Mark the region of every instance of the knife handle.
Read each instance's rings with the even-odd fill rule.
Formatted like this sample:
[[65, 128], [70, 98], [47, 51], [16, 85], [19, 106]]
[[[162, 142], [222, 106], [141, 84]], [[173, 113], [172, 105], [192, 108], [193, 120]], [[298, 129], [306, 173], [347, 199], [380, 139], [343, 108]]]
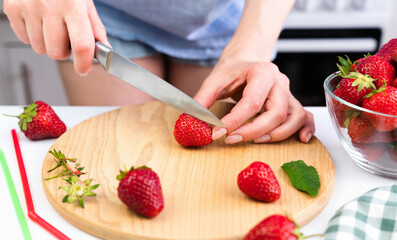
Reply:
[[95, 49], [94, 56], [102, 65], [105, 69], [107, 71], [108, 71], [111, 58], [113, 50], [107, 46], [97, 41], [96, 41], [95, 45]]

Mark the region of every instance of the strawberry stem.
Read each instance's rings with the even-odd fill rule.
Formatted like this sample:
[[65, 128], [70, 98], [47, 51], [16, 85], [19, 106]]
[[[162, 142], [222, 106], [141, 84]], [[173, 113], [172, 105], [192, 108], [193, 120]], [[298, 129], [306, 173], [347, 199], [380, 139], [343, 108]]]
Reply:
[[65, 174], [70, 170], [67, 169], [65, 170], [64, 170], [58, 174], [44, 179], [45, 180], [50, 180], [56, 178]]

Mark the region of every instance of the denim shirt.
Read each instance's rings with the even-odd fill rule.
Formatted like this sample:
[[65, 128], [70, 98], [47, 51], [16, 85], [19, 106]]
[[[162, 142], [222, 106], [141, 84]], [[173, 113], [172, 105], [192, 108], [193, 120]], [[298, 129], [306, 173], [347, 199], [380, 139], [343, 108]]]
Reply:
[[145, 43], [162, 53], [175, 57], [196, 60], [214, 58], [219, 58], [223, 49], [229, 41], [238, 25], [241, 17], [244, 5], [244, 0], [94, 0], [99, 15], [109, 35], [125, 40], [137, 40]]

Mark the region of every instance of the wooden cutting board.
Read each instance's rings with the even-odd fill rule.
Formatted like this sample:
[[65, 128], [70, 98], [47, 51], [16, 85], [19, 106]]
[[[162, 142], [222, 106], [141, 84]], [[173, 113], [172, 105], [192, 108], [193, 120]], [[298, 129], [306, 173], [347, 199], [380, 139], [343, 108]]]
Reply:
[[[111, 239], [241, 239], [254, 225], [267, 216], [275, 213], [288, 214], [301, 226], [306, 224], [319, 214], [326, 205], [332, 193], [334, 184], [334, 165], [329, 153], [319, 140], [315, 137], [307, 144], [300, 143], [295, 135], [283, 142], [263, 144], [245, 143], [227, 146], [222, 139], [202, 148], [184, 148], [177, 143], [173, 136], [174, 123], [181, 113], [157, 101], [144, 104], [129, 106], [98, 115], [79, 124], [69, 130], [54, 143], [50, 150], [55, 149], [60, 150], [68, 157], [76, 157], [88, 173], [82, 179], [93, 178], [101, 186], [95, 191], [98, 196], [85, 198], [85, 209], [80, 208], [76, 202], [71, 204], [62, 203], [65, 192], [57, 187], [67, 184], [60, 178], [43, 182], [44, 191], [49, 201], [59, 214], [77, 227], [100, 238]], [[117, 192], [118, 181], [116, 179], [120, 168], [144, 165], [151, 167], [159, 175], [163, 190], [165, 207], [157, 217], [150, 219], [139, 216], [130, 210], [118, 199]], [[279, 181], [282, 193], [280, 199], [273, 203], [263, 203], [246, 197], [238, 188], [236, 180], [238, 173], [253, 161], [262, 161], [270, 165]], [[318, 196], [314, 198], [295, 189], [291, 184], [287, 175], [280, 167], [283, 163], [301, 159], [316, 168], [320, 176], [321, 186]], [[210, 109], [220, 118], [231, 110], [232, 104], [220, 102]], [[52, 155], [47, 154], [44, 160], [42, 171], [42, 178], [52, 175], [46, 172], [55, 165]]]

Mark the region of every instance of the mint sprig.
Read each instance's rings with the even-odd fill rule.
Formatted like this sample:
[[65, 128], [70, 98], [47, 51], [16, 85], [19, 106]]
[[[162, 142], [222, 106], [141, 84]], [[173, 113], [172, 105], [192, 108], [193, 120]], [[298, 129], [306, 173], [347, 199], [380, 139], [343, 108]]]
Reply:
[[288, 175], [291, 182], [294, 187], [299, 190], [308, 193], [310, 196], [315, 197], [317, 196], [320, 185], [320, 181], [318, 173], [316, 169], [312, 166], [307, 166], [303, 160], [299, 160], [295, 161], [284, 163], [281, 167]]

